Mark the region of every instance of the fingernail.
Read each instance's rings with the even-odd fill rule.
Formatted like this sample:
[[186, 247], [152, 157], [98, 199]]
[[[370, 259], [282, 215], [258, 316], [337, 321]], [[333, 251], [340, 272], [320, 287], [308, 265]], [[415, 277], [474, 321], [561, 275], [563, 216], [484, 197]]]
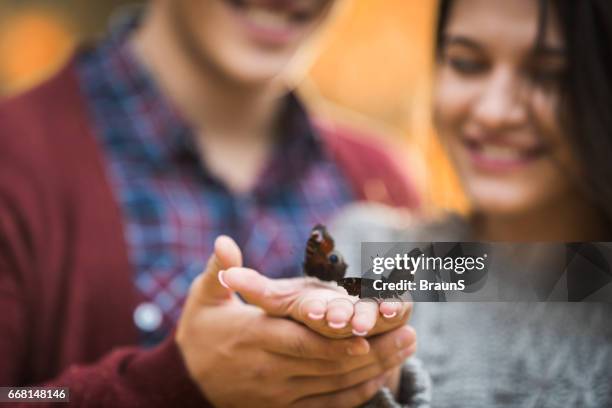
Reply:
[[397, 316], [397, 312], [393, 312], [388, 314], [383, 314], [384, 317], [388, 319], [395, 318], [393, 317]]
[[341, 329], [345, 327], [346, 327], [347, 323], [345, 322], [336, 323], [332, 322], [328, 322], [328, 326], [333, 329]]
[[221, 285], [226, 288], [229, 289], [231, 289], [228, 284], [224, 281], [223, 274], [225, 271], [223, 270], [218, 272], [218, 279]]
[[312, 312], [308, 314], [308, 317], [312, 320], [319, 320], [323, 319], [324, 315], [324, 313], [316, 313]]
[[355, 336], [363, 337], [367, 335], [368, 331], [359, 331], [355, 329], [353, 329], [352, 332]]
[[409, 345], [410, 345], [412, 338], [411, 334], [406, 331], [407, 330], [402, 330], [402, 332], [398, 336], [395, 341], [396, 347], [399, 349], [403, 349]]

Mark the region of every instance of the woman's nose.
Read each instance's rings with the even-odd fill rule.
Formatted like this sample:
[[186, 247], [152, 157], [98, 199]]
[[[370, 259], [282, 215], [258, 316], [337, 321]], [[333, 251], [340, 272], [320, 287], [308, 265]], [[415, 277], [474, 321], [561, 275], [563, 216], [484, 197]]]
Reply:
[[474, 118], [477, 122], [485, 128], [496, 129], [507, 127], [515, 127], [524, 124], [528, 116], [526, 104], [525, 91], [524, 86], [516, 75], [509, 69], [499, 69], [496, 71], [492, 72], [487, 81], [483, 81], [483, 87], [475, 104], [473, 112]]

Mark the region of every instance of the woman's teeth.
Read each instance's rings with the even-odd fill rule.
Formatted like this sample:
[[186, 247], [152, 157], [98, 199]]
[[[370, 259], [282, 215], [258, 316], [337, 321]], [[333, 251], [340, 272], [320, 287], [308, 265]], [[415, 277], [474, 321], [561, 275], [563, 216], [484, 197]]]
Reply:
[[501, 161], [516, 161], [521, 160], [526, 158], [527, 154], [524, 152], [515, 148], [505, 146], [487, 145], [486, 144], [480, 146], [478, 150], [482, 156], [490, 160]]

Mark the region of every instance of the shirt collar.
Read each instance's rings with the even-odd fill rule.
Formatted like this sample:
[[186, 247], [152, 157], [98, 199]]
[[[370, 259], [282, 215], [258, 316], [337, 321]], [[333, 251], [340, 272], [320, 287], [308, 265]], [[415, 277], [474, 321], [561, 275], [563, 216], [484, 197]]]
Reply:
[[148, 158], [158, 164], [162, 162], [172, 163], [176, 160], [181, 160], [191, 155], [197, 155], [190, 127], [178, 111], [170, 102], [154, 80], [151, 74], [137, 56], [130, 40], [132, 33], [139, 25], [145, 10], [141, 7], [124, 11], [111, 22], [110, 34], [105, 44], [101, 48], [104, 63], [109, 66], [105, 74], [109, 76], [108, 83], [112, 84], [119, 100], [125, 103], [139, 115], [147, 118], [148, 129], [141, 129], [139, 133], [146, 150]]
[[311, 164], [319, 161], [325, 158], [325, 154], [320, 137], [312, 125], [308, 112], [294, 93], [289, 93], [285, 99], [285, 104], [280, 119], [277, 143], [270, 159], [262, 174], [262, 179], [267, 180], [260, 184], [259, 188], [264, 189], [277, 185], [290, 184], [292, 180], [297, 180], [307, 171]]

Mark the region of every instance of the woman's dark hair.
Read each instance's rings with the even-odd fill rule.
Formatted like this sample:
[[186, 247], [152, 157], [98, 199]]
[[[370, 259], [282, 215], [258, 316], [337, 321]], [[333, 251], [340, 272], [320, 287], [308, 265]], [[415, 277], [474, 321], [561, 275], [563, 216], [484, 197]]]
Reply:
[[[563, 103], [564, 111], [559, 113], [560, 118], [583, 170], [581, 186], [586, 189], [587, 196], [605, 215], [609, 224], [612, 225], [612, 0], [533, 0], [540, 2], [539, 37], [545, 32], [546, 18], [549, 8], [558, 17], [565, 42], [567, 59], [567, 70], [559, 86]], [[450, 16], [453, 0], [440, 0], [437, 28], [436, 54], [440, 56], [444, 43], [444, 32]]]

